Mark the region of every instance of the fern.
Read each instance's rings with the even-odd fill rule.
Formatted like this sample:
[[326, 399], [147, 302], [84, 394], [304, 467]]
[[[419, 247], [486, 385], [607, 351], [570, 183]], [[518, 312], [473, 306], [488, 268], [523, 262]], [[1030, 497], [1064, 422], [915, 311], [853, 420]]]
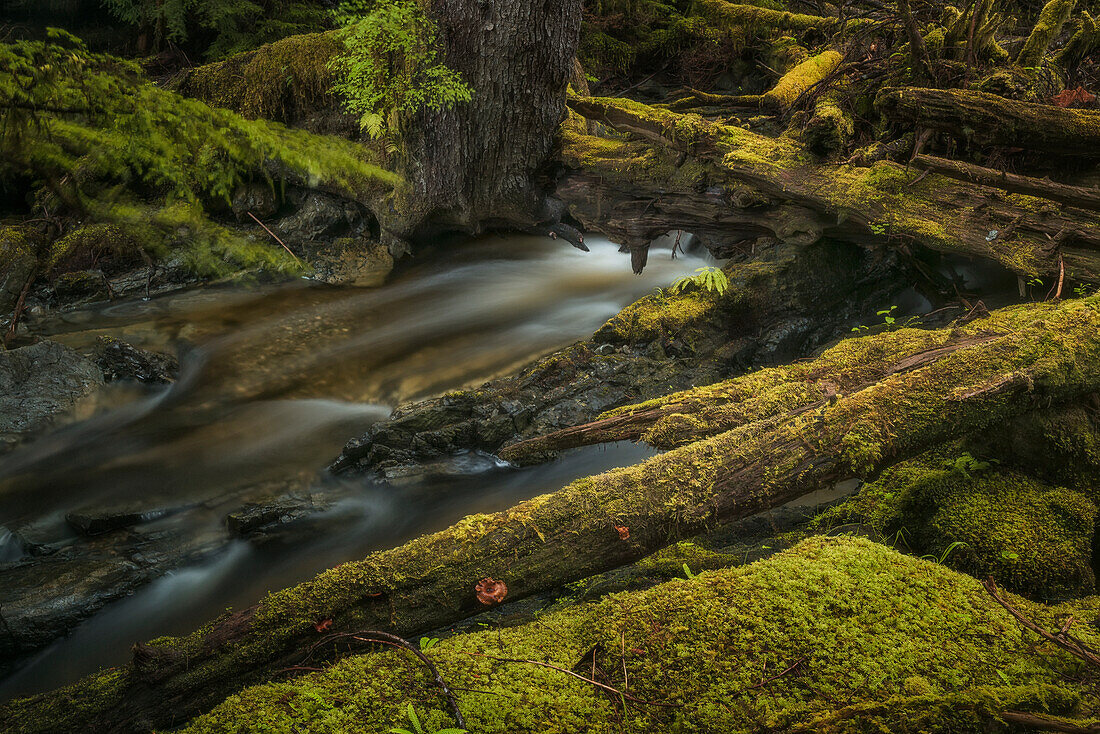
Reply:
[[333, 89], [343, 100], [346, 109], [359, 117], [362, 130], [374, 140], [388, 133], [396, 133], [401, 118], [421, 110], [446, 108], [471, 99], [472, 92], [460, 75], [440, 62], [436, 26], [414, 0], [345, 0], [336, 13], [345, 50], [331, 62], [338, 79]]
[[723, 295], [729, 286], [728, 278], [722, 269], [714, 267], [704, 267], [696, 270], [697, 275], [681, 277], [670, 286], [671, 293], [680, 293], [695, 288]]

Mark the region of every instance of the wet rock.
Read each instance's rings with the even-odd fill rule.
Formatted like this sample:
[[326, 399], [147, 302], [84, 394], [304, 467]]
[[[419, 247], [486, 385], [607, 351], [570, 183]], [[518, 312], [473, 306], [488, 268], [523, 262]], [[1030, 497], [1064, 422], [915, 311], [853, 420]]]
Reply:
[[247, 214], [251, 213], [261, 219], [269, 218], [277, 212], [277, 206], [275, 196], [272, 186], [261, 183], [248, 183], [240, 186], [234, 193], [232, 200], [232, 211], [239, 221], [246, 218], [251, 221]]
[[394, 267], [394, 259], [385, 245], [371, 239], [346, 237], [336, 239], [331, 245], [325, 246], [309, 256], [309, 260], [315, 271], [314, 277], [319, 281], [335, 285], [349, 285], [359, 287], [371, 287], [381, 285]]
[[353, 204], [337, 197], [314, 191], [295, 191], [289, 196], [295, 208], [294, 212], [268, 226], [285, 241], [289, 243], [309, 243], [329, 237], [339, 236], [360, 223], [363, 217], [361, 211]]
[[107, 336], [103, 336], [98, 339], [94, 350], [96, 363], [103, 372], [106, 381], [130, 380], [148, 384], [162, 384], [172, 382], [178, 377], [179, 369], [178, 360], [171, 356], [140, 349], [122, 341]]
[[60, 415], [73, 410], [82, 401], [103, 385], [103, 377], [95, 364], [67, 347], [52, 341], [43, 341], [36, 344], [7, 352], [0, 352], [0, 446], [11, 446], [29, 435], [46, 427]]
[[7, 315], [13, 310], [24, 287], [37, 268], [37, 259], [34, 254], [26, 245], [24, 236], [12, 227], [0, 227], [0, 315]]
[[247, 504], [239, 510], [226, 515], [226, 526], [232, 535], [240, 537], [252, 537], [257, 535], [270, 533], [314, 513], [327, 509], [329, 505], [324, 495], [319, 493], [301, 494], [293, 494], [276, 497], [264, 502]]
[[390, 465], [382, 471], [382, 476], [389, 484], [397, 486], [426, 479], [448, 479], [472, 476], [510, 467], [509, 463], [483, 451], [463, 451], [432, 461]]
[[57, 278], [53, 285], [53, 292], [59, 300], [68, 303], [85, 302], [105, 299], [109, 297], [110, 291], [107, 280], [102, 271], [96, 270], [79, 271], [64, 273]]
[[107, 604], [125, 596], [175, 568], [202, 560], [227, 544], [225, 533], [201, 532], [183, 524], [160, 526], [153, 524], [147, 528], [112, 532], [89, 540], [66, 544], [56, 543], [45, 552], [27, 555], [14, 563], [0, 564], [0, 675], [9, 670], [24, 656], [62, 636]]
[[180, 507], [162, 507], [145, 505], [132, 502], [111, 506], [83, 508], [66, 514], [66, 522], [76, 531], [86, 536], [96, 535], [133, 526], [143, 522], [150, 522], [167, 516], [184, 508]]

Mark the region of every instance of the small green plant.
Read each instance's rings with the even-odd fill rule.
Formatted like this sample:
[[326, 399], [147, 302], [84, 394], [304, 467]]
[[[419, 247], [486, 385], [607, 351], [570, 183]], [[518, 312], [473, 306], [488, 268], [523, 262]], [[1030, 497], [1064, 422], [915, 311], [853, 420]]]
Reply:
[[406, 714], [412, 728], [410, 729], [398, 727], [394, 727], [389, 730], [390, 734], [466, 734], [467, 730], [458, 728], [448, 728], [436, 730], [432, 732], [428, 732], [421, 723], [415, 711], [413, 704], [409, 703], [407, 709]]
[[944, 462], [944, 466], [953, 472], [961, 475], [966, 479], [970, 479], [973, 474], [980, 473], [990, 469], [993, 464], [998, 462], [994, 460], [986, 461], [980, 460], [968, 453], [964, 453], [954, 460], [948, 460]]
[[[889, 308], [877, 311], [876, 315], [884, 317], [881, 325], [887, 327], [892, 327], [896, 325], [897, 318], [893, 315], [897, 308], [896, 304], [889, 307]], [[851, 329], [852, 332], [861, 332], [870, 330], [872, 327], [869, 325], [859, 325]], [[905, 323], [908, 323], [914, 319], [911, 319]]]
[[937, 563], [943, 565], [951, 553], [958, 549], [967, 545], [966, 543], [960, 541], [956, 541], [947, 546], [938, 558], [935, 556], [930, 554], [922, 556], [922, 559], [932, 561]]
[[1013, 562], [1019, 559], [1019, 554], [1008, 550], [1001, 551], [1001, 556], [1004, 560]]
[[695, 578], [696, 574], [692, 572], [690, 568], [686, 562], [685, 562], [682, 567], [686, 578], [690, 580], [691, 579]]
[[427, 651], [434, 647], [440, 640], [440, 638], [430, 637], [421, 637], [419, 640], [419, 646], [421, 651]]
[[889, 224], [869, 223], [869, 228], [874, 234], [879, 235], [883, 235], [887, 233], [889, 229]]
[[713, 267], [704, 267], [696, 270], [696, 276], [685, 276], [678, 279], [671, 285], [670, 292], [679, 293], [694, 287], [721, 295], [729, 288], [729, 279], [721, 268]]
[[335, 13], [345, 50], [333, 60], [332, 66], [338, 78], [333, 91], [342, 98], [346, 109], [359, 117], [361, 129], [374, 139], [397, 132], [401, 118], [421, 110], [449, 108], [471, 99], [472, 92], [460, 75], [441, 61], [437, 27], [419, 4], [410, 0], [344, 0]]

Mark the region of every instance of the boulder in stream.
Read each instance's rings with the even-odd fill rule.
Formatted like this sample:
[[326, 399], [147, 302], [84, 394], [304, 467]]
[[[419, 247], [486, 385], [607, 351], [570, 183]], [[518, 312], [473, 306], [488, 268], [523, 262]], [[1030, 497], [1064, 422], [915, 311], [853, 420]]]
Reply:
[[103, 376], [95, 364], [71, 349], [56, 342], [43, 341], [36, 344], [5, 352], [0, 352], [0, 448], [10, 448], [27, 436], [46, 427], [60, 415], [69, 412], [103, 385]]

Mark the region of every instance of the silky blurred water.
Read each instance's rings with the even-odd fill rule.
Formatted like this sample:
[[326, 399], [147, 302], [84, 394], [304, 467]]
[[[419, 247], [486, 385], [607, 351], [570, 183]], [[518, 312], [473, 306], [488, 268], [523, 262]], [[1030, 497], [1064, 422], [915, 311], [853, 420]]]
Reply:
[[383, 418], [400, 402], [478, 383], [588, 335], [627, 303], [706, 264], [701, 258], [655, 247], [643, 276], [632, 275], [628, 257], [607, 240], [590, 240], [588, 254], [544, 237], [490, 237], [440, 252], [375, 289], [334, 288], [306, 281], [275, 286], [210, 288], [153, 299], [104, 304], [35, 321], [36, 331], [80, 350], [105, 333], [147, 348], [181, 353], [181, 377], [172, 387], [136, 398], [131, 390], [108, 394], [96, 416], [60, 428], [5, 457], [0, 465], [0, 564], [19, 555], [9, 530], [32, 527], [36, 542], [79, 544], [62, 518], [73, 509], [131, 502], [177, 510], [165, 523], [170, 531], [187, 535], [222, 532], [223, 513], [238, 493], [261, 482], [299, 481], [340, 498], [315, 520], [316, 532], [292, 545], [229, 542], [214, 556], [172, 573], [105, 609], [0, 684], [0, 699], [61, 685], [101, 666], [124, 662], [131, 643], [159, 635], [186, 632], [230, 606], [253, 603], [266, 591], [296, 583], [322, 569], [445, 526], [467, 514], [502, 509], [523, 498], [556, 489], [576, 477], [635, 462], [650, 450], [629, 444], [575, 451], [556, 463], [521, 471], [486, 464], [472, 476], [389, 487], [362, 480], [315, 479], [349, 439]]

